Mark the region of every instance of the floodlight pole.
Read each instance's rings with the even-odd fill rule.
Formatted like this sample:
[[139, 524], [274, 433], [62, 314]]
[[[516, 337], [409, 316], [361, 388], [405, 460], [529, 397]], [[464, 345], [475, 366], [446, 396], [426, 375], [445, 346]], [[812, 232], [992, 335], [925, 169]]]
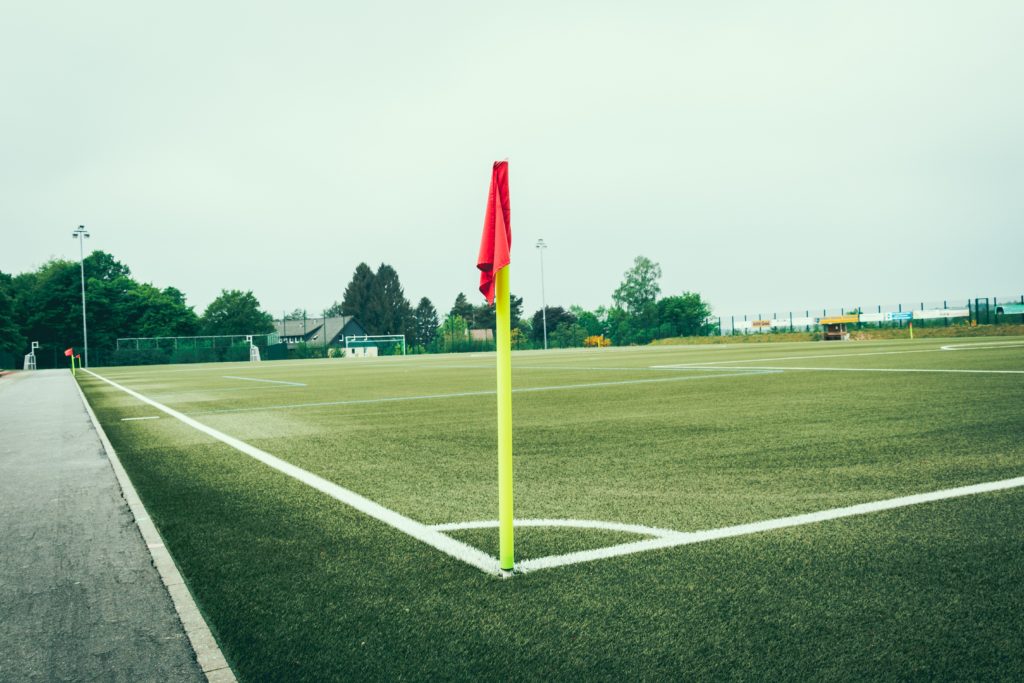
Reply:
[[73, 238], [78, 239], [80, 247], [80, 268], [81, 290], [82, 312], [83, 342], [84, 348], [83, 367], [89, 368], [86, 314], [85, 285], [84, 276], [84, 239], [91, 237], [83, 225], [79, 225], [77, 229], [73, 232]]
[[543, 239], [538, 239], [536, 246], [540, 254], [541, 277], [542, 299], [543, 342], [545, 351], [548, 347], [546, 320], [546, 305], [545, 292], [544, 275], [543, 254], [547, 246]]

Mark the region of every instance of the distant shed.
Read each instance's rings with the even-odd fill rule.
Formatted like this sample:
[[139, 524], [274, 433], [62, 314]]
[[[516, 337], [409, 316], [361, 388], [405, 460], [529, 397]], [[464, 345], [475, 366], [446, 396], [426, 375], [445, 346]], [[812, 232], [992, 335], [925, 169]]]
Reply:
[[823, 329], [823, 340], [849, 340], [850, 336], [846, 325], [859, 322], [859, 315], [855, 314], [819, 318], [819, 324]]

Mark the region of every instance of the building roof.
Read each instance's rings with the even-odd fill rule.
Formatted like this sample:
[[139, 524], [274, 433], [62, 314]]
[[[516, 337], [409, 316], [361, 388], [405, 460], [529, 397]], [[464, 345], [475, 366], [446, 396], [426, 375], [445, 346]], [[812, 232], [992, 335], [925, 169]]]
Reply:
[[[322, 336], [325, 319], [321, 317], [293, 320], [274, 320], [275, 330], [281, 338], [292, 338], [299, 337], [309, 341], [315, 336], [320, 342], [324, 341]], [[334, 342], [342, 333], [346, 326], [353, 322], [358, 326], [362, 328], [353, 316], [326, 317], [326, 330], [329, 343]]]

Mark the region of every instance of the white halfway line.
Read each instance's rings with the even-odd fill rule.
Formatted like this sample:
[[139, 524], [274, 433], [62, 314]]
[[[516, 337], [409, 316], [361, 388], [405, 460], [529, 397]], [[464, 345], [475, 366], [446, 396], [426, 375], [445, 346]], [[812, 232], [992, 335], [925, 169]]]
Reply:
[[[613, 523], [584, 522], [580, 524], [597, 528], [598, 523], [620, 530], [635, 530], [641, 533], [659, 533], [658, 537], [609, 547], [527, 560], [517, 564], [516, 571], [522, 573], [631, 554], [815, 523], [981, 493], [1012, 489], [1024, 486], [1024, 477], [1008, 479], [871, 502], [810, 513], [696, 532], [681, 532]], [[508, 576], [500, 568], [498, 560], [473, 547], [446, 536], [440, 529], [456, 529], [463, 525], [440, 525], [433, 527], [420, 523], [233, 437], [225, 434], [85, 368], [87, 373], [149, 405], [279, 471], [300, 481], [453, 557], [490, 574]], [[475, 528], [492, 522], [470, 524], [467, 528]]]
[[278, 458], [262, 450], [201, 423], [185, 415], [85, 368], [87, 373], [145, 403], [265, 464], [326, 494], [388, 525], [453, 557], [490, 574], [501, 575], [499, 561], [478, 549], [451, 538], [423, 524], [382, 506], [356, 493]]
[[146, 420], [159, 419], [159, 416], [146, 416], [142, 417], [134, 417], [122, 418], [121, 421], [131, 421]]
[[293, 386], [308, 386], [303, 383], [285, 381], [265, 379], [254, 378], [235, 376], [222, 376], [223, 378], [230, 379], [277, 384]]

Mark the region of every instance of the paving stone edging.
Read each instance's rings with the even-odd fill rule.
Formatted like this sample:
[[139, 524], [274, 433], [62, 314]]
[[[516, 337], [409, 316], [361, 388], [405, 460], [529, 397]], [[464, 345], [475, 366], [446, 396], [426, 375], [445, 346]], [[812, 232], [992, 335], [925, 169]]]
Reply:
[[210, 683], [233, 683], [237, 680], [198, 608], [162, 538], [149, 516], [116, 453], [77, 381], [75, 385], [102, 444], [122, 492], [122, 496], [127, 503], [163, 583], [167, 590], [197, 659], [198, 664]]

